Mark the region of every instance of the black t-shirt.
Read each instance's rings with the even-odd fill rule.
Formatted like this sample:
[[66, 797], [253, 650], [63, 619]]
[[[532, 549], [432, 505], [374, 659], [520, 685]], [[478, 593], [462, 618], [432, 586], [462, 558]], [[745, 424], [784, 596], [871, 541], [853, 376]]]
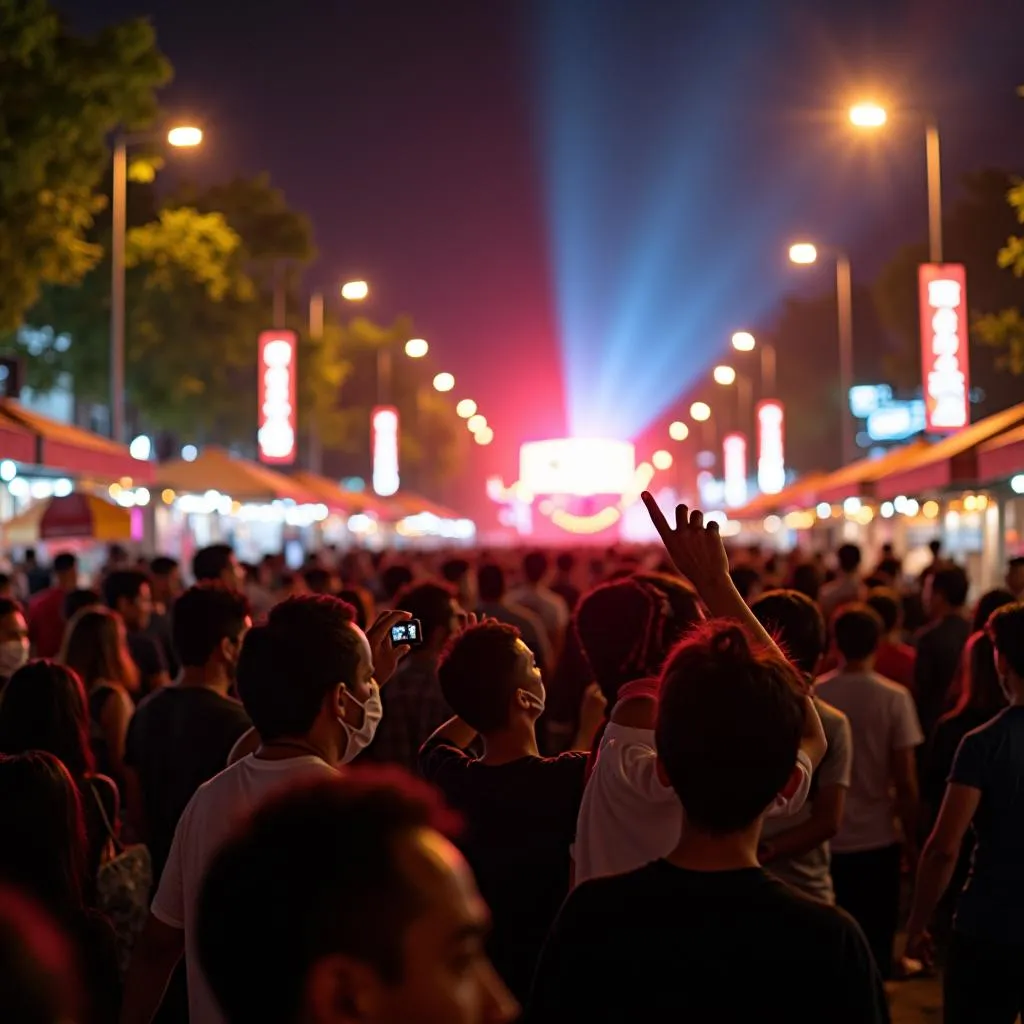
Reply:
[[1012, 706], [1001, 712], [988, 723], [964, 736], [956, 755], [948, 781], [981, 790], [981, 798], [972, 823], [976, 841], [970, 874], [957, 907], [955, 928], [970, 936], [995, 942], [1024, 946], [1024, 755], [1024, 707]]
[[560, 912], [541, 957], [527, 1018], [530, 1024], [561, 1024], [566, 1021], [606, 1022], [671, 1020], [697, 1024], [750, 1024], [753, 1020], [794, 1024], [878, 1024], [890, 1020], [884, 990], [863, 934], [845, 912], [806, 898], [758, 868], [720, 872], [692, 872], [660, 860], [627, 874], [588, 881], [573, 891]]
[[583, 792], [586, 754], [573, 751], [551, 759], [528, 757], [501, 765], [486, 765], [444, 741], [424, 745], [420, 755], [421, 774], [441, 789], [449, 804], [464, 815], [467, 830], [461, 844], [494, 919], [489, 951], [498, 971], [519, 999], [526, 998], [543, 941], [569, 889], [570, 851]]
[[146, 818], [148, 844], [153, 858], [155, 878], [159, 877], [169, 852], [175, 828], [183, 810], [199, 786], [224, 769], [231, 749], [240, 736], [251, 727], [251, 722], [241, 703], [206, 688], [174, 685], [159, 689], [141, 702], [130, 723], [126, 740], [125, 763], [139, 773]]

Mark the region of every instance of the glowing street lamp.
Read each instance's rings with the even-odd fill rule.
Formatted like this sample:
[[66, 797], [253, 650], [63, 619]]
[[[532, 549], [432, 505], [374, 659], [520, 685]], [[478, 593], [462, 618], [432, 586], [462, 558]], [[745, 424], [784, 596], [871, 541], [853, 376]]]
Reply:
[[758, 344], [751, 332], [741, 331], [733, 334], [731, 340], [732, 346], [736, 351], [745, 353], [760, 349], [761, 393], [763, 398], [773, 396], [775, 389], [776, 365], [776, 354], [774, 346], [770, 344]]
[[674, 462], [672, 454], [666, 450], [657, 450], [652, 454], [651, 461], [655, 469], [663, 471], [670, 469]]
[[799, 265], [810, 265], [816, 263], [818, 256], [817, 248], [814, 244], [807, 242], [793, 243], [789, 248], [789, 258], [792, 263]]
[[419, 338], [414, 338], [407, 341], [405, 345], [405, 354], [410, 358], [417, 359], [425, 357], [428, 353], [429, 349], [429, 345], [426, 340]]
[[436, 391], [443, 393], [449, 392], [453, 390], [455, 386], [455, 378], [451, 373], [445, 372], [440, 372], [433, 379], [433, 386]]
[[477, 444], [484, 446], [488, 445], [493, 441], [494, 435], [492, 428], [488, 427], [484, 427], [483, 429], [475, 433], [474, 438]]
[[754, 337], [750, 332], [740, 331], [733, 334], [731, 340], [732, 346], [736, 351], [743, 352], [750, 352], [754, 350], [756, 346], [756, 342]]
[[477, 403], [474, 400], [466, 398], [461, 400], [457, 403], [456, 412], [459, 417], [468, 420], [476, 414], [478, 409]]
[[690, 408], [690, 415], [693, 420], [697, 422], [707, 422], [711, 416], [711, 407], [706, 403], [698, 401], [693, 403]]
[[852, 125], [862, 128], [875, 128], [884, 126], [888, 119], [886, 110], [878, 104], [873, 102], [860, 102], [850, 107], [849, 114], [849, 120]]
[[675, 441], [680, 442], [685, 441], [689, 435], [689, 427], [683, 421], [675, 421], [670, 424], [668, 431], [670, 438]]
[[713, 374], [713, 378], [718, 385], [729, 386], [736, 382], [737, 376], [735, 369], [727, 365], [720, 365], [715, 367]]
[[200, 145], [203, 140], [203, 132], [199, 127], [188, 125], [174, 126], [167, 132], [167, 142], [172, 146], [179, 148], [188, 148]]
[[482, 414], [477, 414], [470, 417], [467, 422], [467, 426], [471, 433], [475, 434], [488, 427], [487, 419]]
[[357, 302], [365, 300], [369, 294], [369, 286], [367, 282], [362, 280], [354, 280], [343, 284], [340, 291], [342, 298], [347, 301]]

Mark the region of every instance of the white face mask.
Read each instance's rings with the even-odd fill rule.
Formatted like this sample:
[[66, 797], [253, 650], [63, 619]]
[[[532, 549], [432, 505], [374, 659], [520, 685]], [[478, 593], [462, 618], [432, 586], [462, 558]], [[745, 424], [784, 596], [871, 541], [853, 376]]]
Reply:
[[16, 639], [0, 643], [0, 677], [9, 678], [27, 662], [29, 654], [29, 640]]
[[349, 763], [372, 741], [383, 714], [382, 704], [378, 684], [374, 681], [370, 681], [370, 695], [362, 705], [348, 693], [349, 700], [363, 709], [363, 722], [359, 729], [354, 728], [343, 718], [338, 719], [347, 735], [347, 744], [340, 763], [344, 765]]
[[522, 688], [519, 692], [525, 696], [529, 705], [537, 711], [538, 717], [544, 712], [546, 704], [546, 692], [542, 691], [542, 696], [539, 697]]

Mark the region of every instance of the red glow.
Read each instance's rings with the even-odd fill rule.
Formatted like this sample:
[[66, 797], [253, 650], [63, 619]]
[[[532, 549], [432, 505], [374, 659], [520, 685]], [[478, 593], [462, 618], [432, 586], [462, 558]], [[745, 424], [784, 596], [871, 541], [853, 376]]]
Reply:
[[758, 439], [758, 457], [757, 474], [758, 486], [761, 492], [767, 494], [776, 494], [781, 492], [785, 484], [785, 449], [784, 442], [785, 416], [783, 404], [776, 400], [767, 400], [759, 403], [757, 407]]
[[924, 264], [919, 267], [919, 294], [924, 398], [926, 409], [926, 430], [935, 433], [952, 433], [966, 426], [970, 422], [969, 393], [970, 386], [965, 267], [958, 264]]
[[747, 496], [747, 439], [742, 433], [730, 433], [723, 438], [723, 456], [725, 500], [727, 505], [735, 507], [745, 503]]
[[400, 488], [399, 464], [399, 443], [398, 439], [399, 421], [398, 409], [386, 406], [374, 408], [372, 415], [373, 441], [373, 464], [372, 471], [373, 487], [376, 494], [386, 497], [394, 495]]
[[286, 330], [267, 330], [259, 334], [258, 425], [258, 445], [260, 458], [263, 462], [277, 464], [292, 464], [296, 456], [296, 368], [297, 338], [294, 332]]

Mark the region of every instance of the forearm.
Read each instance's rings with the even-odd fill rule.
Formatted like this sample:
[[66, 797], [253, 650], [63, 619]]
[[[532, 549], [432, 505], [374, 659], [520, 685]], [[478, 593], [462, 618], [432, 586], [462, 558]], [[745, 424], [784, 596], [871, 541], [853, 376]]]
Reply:
[[918, 934], [927, 929], [939, 901], [949, 885], [957, 860], [957, 852], [938, 848], [929, 839], [919, 864], [913, 900], [907, 930], [910, 935]]
[[730, 619], [738, 622], [751, 639], [759, 644], [770, 647], [776, 647], [773, 639], [756, 617], [741, 596], [727, 574], [713, 581], [692, 581], [702, 599], [713, 617]]

